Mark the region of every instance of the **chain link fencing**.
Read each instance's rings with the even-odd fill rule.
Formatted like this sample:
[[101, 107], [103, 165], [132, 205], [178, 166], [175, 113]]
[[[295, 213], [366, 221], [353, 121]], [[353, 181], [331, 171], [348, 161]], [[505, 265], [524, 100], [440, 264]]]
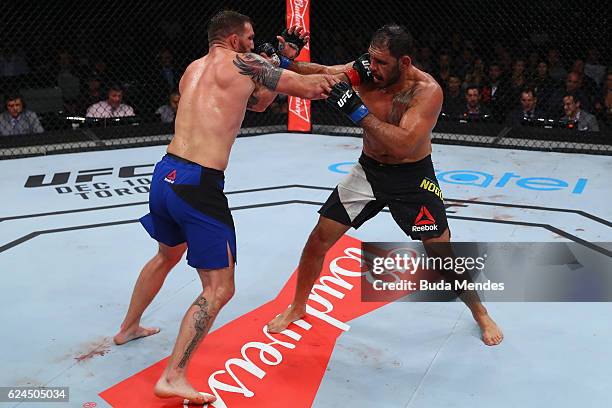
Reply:
[[[415, 38], [414, 64], [434, 76], [445, 90], [445, 104], [433, 137], [437, 142], [609, 154], [612, 149], [612, 90], [610, 30], [606, 20], [609, 11], [606, 2], [569, 3], [546, 0], [535, 2], [521, 0], [503, 3], [478, 0], [451, 2], [410, 2], [390, 1], [360, 2], [311, 0], [311, 61], [329, 65], [348, 62], [366, 51], [372, 32], [387, 22], [403, 24]], [[285, 1], [239, 1], [175, 2], [102, 0], [93, 4], [74, 1], [56, 2], [25, 1], [0, 3], [2, 19], [0, 53], [0, 96], [4, 107], [0, 116], [0, 159], [43, 154], [168, 143], [173, 131], [174, 112], [181, 96], [175, 92], [186, 65], [207, 53], [206, 21], [220, 9], [235, 9], [253, 18], [257, 42], [272, 41], [285, 25]], [[281, 95], [265, 113], [247, 112], [240, 134], [245, 135], [287, 131], [287, 98]], [[362, 130], [325, 105], [324, 101], [312, 102], [313, 132], [359, 136]], [[564, 112], [564, 98], [569, 93], [582, 110], [577, 121]]]

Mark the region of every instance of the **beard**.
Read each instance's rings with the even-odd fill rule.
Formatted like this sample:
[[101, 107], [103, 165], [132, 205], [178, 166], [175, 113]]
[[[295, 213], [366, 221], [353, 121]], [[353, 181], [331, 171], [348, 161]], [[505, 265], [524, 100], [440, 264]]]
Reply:
[[399, 60], [396, 65], [393, 69], [389, 74], [388, 78], [386, 80], [382, 78], [375, 78], [380, 82], [376, 82], [377, 87], [380, 88], [385, 88], [390, 86], [393, 85], [399, 81], [401, 73], [400, 69]]

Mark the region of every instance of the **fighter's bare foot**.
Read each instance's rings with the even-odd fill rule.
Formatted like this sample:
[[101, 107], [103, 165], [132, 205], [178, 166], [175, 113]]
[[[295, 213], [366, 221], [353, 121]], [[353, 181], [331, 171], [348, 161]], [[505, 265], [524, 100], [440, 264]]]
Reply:
[[289, 307], [284, 311], [273, 319], [268, 323], [268, 332], [273, 333], [279, 333], [286, 329], [289, 325], [291, 323], [304, 317], [305, 315], [305, 308], [299, 308]]
[[114, 336], [113, 340], [116, 345], [121, 345], [133, 340], [143, 337], [151, 336], [160, 332], [160, 328], [147, 328], [138, 326], [131, 328], [121, 328], [119, 332]]
[[162, 376], [155, 385], [154, 390], [155, 395], [160, 398], [180, 398], [188, 400], [190, 404], [197, 404], [201, 405], [215, 401], [216, 397], [213, 395], [199, 392], [190, 385], [184, 378], [180, 378], [173, 381], [169, 381], [166, 376]]
[[482, 314], [475, 314], [474, 317], [479, 326], [481, 330], [482, 335], [482, 339], [485, 344], [489, 346], [497, 345], [501, 343], [503, 339], [503, 334], [501, 330], [489, 315], [486, 312]]

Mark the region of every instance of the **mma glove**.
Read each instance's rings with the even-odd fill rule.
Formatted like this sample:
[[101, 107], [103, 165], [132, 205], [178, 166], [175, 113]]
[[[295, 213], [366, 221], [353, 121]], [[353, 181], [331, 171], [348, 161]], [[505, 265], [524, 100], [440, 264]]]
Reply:
[[274, 46], [270, 43], [264, 43], [259, 45], [255, 48], [254, 52], [258, 54], [265, 53], [268, 57], [272, 58], [276, 66], [285, 69], [290, 65], [292, 61], [288, 58], [280, 54]]
[[365, 53], [355, 60], [352, 67], [345, 71], [345, 72], [349, 79], [350, 83], [353, 87], [357, 86], [363, 83], [371, 82], [373, 78], [370, 67], [370, 57], [369, 53]]
[[298, 35], [294, 33], [293, 34], [289, 34], [287, 29], [285, 28], [281, 34], [281, 35], [286, 42], [288, 44], [294, 48], [297, 52], [296, 56], [299, 55], [302, 49], [306, 44], [306, 42]]
[[350, 85], [345, 82], [341, 82], [334, 85], [327, 100], [327, 102], [335, 108], [348, 116], [354, 123], [359, 124], [369, 113], [368, 109], [363, 103], [361, 99]]

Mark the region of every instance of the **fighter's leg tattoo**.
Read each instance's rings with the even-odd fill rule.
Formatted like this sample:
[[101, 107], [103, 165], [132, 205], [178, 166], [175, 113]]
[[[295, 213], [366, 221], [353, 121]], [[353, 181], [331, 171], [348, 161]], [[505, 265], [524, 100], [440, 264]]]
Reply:
[[192, 305], [200, 308], [194, 314], [194, 325], [196, 332], [193, 339], [188, 346], [181, 360], [178, 365], [179, 368], [184, 368], [192, 353], [202, 338], [205, 334], [212, 317], [208, 312], [208, 302], [201, 294]]
[[239, 70], [240, 74], [250, 76], [253, 81], [262, 85], [271, 90], [276, 90], [280, 77], [282, 73], [282, 69], [276, 67], [259, 55], [252, 53], [247, 53], [242, 55], [237, 54], [233, 62], [233, 63]]

